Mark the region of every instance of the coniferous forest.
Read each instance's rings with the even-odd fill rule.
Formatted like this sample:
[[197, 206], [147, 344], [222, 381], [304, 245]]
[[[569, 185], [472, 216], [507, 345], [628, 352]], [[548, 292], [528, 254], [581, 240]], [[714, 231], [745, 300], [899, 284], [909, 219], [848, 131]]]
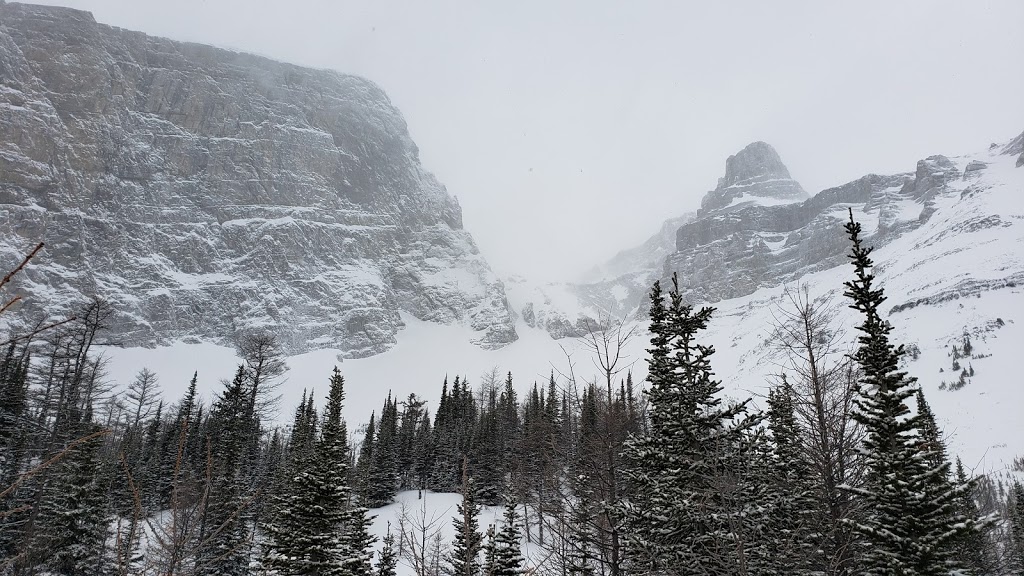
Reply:
[[[473, 383], [463, 375], [438, 382], [440, 401], [432, 412], [420, 397], [386, 398], [356, 435], [342, 417], [347, 382], [338, 368], [324, 376], [329, 392], [305, 394], [288, 426], [278, 426], [271, 411], [285, 360], [272, 334], [249, 335], [238, 345], [242, 362], [207, 405], [199, 400], [197, 373], [183, 398], [162, 398], [153, 373], [143, 370], [127, 389], [112, 395], [95, 348], [104, 332], [110, 307], [97, 300], [72, 318], [6, 337], [0, 362], [0, 574], [109, 575], [324, 575], [511, 576], [524, 573], [564, 576], [689, 575], [877, 575], [1024, 574], [1024, 486], [971, 473], [950, 453], [925, 396], [901, 361], [906, 352], [879, 311], [885, 298], [852, 212], [848, 225], [851, 269], [841, 304], [811, 298], [795, 289], [772, 331], [772, 343], [787, 362], [758, 410], [750, 399], [725, 398], [714, 374], [714, 350], [701, 339], [716, 310], [683, 301], [676, 277], [669, 285], [653, 284], [649, 302], [648, 377], [637, 383], [618, 355], [626, 340], [638, 336], [621, 323], [583, 336], [600, 372], [593, 378], [558, 373], [521, 391], [511, 375], [490, 374]], [[370, 530], [370, 509], [390, 504], [400, 491], [460, 492], [462, 504], [448, 517], [454, 537], [441, 539], [438, 521], [406, 510], [379, 543]], [[861, 318], [849, 355], [828, 327], [834, 305], [852, 306]], [[502, 506], [500, 522], [481, 522], [483, 506]], [[8, 302], [2, 313], [17, 314]]]

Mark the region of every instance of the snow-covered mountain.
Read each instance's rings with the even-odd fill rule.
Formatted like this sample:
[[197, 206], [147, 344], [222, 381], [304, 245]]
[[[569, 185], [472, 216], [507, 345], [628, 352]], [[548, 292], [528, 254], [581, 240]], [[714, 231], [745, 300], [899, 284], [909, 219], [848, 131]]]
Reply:
[[[843, 255], [848, 248], [841, 227], [851, 207], [877, 250], [873, 253], [897, 342], [912, 345], [920, 352], [907, 360], [907, 370], [918, 378], [943, 427], [952, 452], [978, 471], [1002, 471], [1024, 454], [1024, 422], [1017, 415], [1024, 402], [1024, 380], [1019, 375], [1017, 354], [1024, 342], [1024, 201], [1024, 136], [974, 155], [952, 158], [933, 157], [919, 163], [919, 171], [891, 178], [872, 176], [821, 193], [842, 199], [817, 213], [819, 237], [828, 239], [826, 256], [801, 273], [794, 269], [742, 295], [715, 301], [715, 315], [704, 338], [718, 350], [711, 363], [729, 396], [761, 398], [779, 371], [781, 359], [775, 355], [770, 338], [772, 324], [786, 305], [785, 287], [801, 284], [812, 298], [831, 297], [838, 308], [833, 330], [845, 332], [844, 341], [852, 344], [858, 317], [844, 302], [842, 284], [852, 272]], [[395, 348], [374, 357], [347, 360], [340, 366], [349, 384], [346, 414], [354, 426], [365, 421], [389, 390], [401, 397], [415, 392], [435, 404], [444, 376], [465, 375], [476, 384], [488, 370], [511, 371], [520, 390], [555, 373], [557, 379], [573, 370], [579, 379], [592, 377], [592, 357], [575, 337], [552, 338], [549, 325], [539, 319], [576, 318], [598, 313], [565, 285], [536, 285], [522, 277], [507, 282], [510, 303], [518, 310], [535, 302], [533, 319], [519, 313], [516, 327], [520, 340], [498, 350], [482, 350], [467, 343], [467, 327], [445, 326], [409, 318]], [[204, 345], [181, 344], [167, 349], [110, 349], [112, 378], [127, 383], [142, 366], [156, 370], [172, 396], [182, 389], [196, 368], [208, 389], [215, 389], [217, 379], [230, 377], [236, 360], [230, 350]], [[323, 388], [337, 356], [329, 349], [292, 357], [282, 407], [296, 404], [304, 387]], [[627, 347], [624, 362], [630, 363], [637, 382], [646, 374], [644, 320], [632, 320], [640, 331]], [[973, 358], [959, 360], [976, 371], [963, 388], [953, 390], [960, 374], [953, 369], [952, 346], [961, 346], [965, 332], [974, 344]], [[809, 253], [809, 249], [786, 247], [787, 242], [775, 243], [773, 257]], [[935, 185], [918, 198], [926, 180]], [[742, 275], [742, 267], [726, 269]], [[901, 183], [880, 187], [887, 180]]]
[[96, 23], [89, 13], [63, 8], [0, 2], [0, 264], [10, 269], [38, 240], [47, 242], [46, 250], [15, 287], [31, 295], [30, 305], [53, 316], [96, 294], [114, 304], [113, 332], [124, 342], [154, 344], [185, 339], [230, 343], [238, 333], [270, 325], [291, 352], [329, 346], [350, 357], [377, 354], [394, 345], [404, 312], [419, 319], [471, 327], [471, 339], [486, 348], [506, 345], [517, 337], [502, 285], [463, 228], [461, 207], [421, 164], [403, 118], [379, 87], [362, 78], [285, 64], [254, 56], [149, 36]]
[[[925, 201], [903, 196], [896, 212], [884, 202], [841, 201], [828, 209], [837, 227], [851, 208], [878, 249], [872, 254], [881, 285], [888, 295], [887, 318], [894, 325], [893, 340], [916, 351], [904, 359], [907, 372], [917, 377], [940, 424], [951, 455], [960, 457], [971, 474], [1023, 472], [1015, 462], [1024, 457], [1024, 421], [1018, 416], [1024, 404], [1024, 385], [1018, 358], [1024, 338], [1024, 142], [1024, 135], [1008, 144], [965, 157], [923, 160], [920, 171], [942, 182]], [[376, 356], [345, 361], [340, 367], [347, 380], [346, 415], [353, 430], [366, 421], [370, 410], [378, 409], [387, 390], [401, 398], [414, 391], [435, 407], [443, 377], [461, 373], [479, 384], [481, 375], [494, 369], [511, 371], [522, 393], [535, 381], [543, 382], [553, 370], [560, 383], [572, 372], [581, 381], [593, 377], [592, 356], [577, 338], [552, 339], [543, 326], [530, 327], [521, 316], [516, 327], [522, 338], [499, 350], [482, 350], [466, 343], [465, 327], [445, 326], [410, 319], [395, 348]], [[716, 347], [710, 362], [729, 397], [754, 399], [754, 406], [764, 408], [769, 383], [775, 383], [785, 361], [773, 350], [772, 325], [787, 306], [786, 285], [782, 282], [714, 303], [717, 309], [702, 342]], [[230, 350], [204, 345], [181, 344], [160, 350], [110, 349], [114, 379], [126, 382], [144, 365], [156, 370], [171, 396], [182, 390], [196, 367], [208, 391], [220, 377], [231, 377], [235, 360]], [[786, 283], [795, 288], [798, 281], [811, 298], [832, 298], [836, 313], [830, 330], [846, 334], [839, 339], [852, 345], [859, 313], [846, 307], [842, 283], [850, 278], [851, 268], [840, 256], [835, 265], [808, 272]], [[375, 510], [374, 533], [381, 537], [396, 524], [403, 506], [447, 527], [459, 500], [457, 495], [407, 492], [398, 495], [398, 503]], [[291, 358], [282, 406], [293, 407], [307, 385], [324, 391], [330, 367], [338, 360], [326, 349]], [[643, 351], [647, 343], [642, 320], [635, 321], [640, 333], [626, 345], [624, 362], [631, 365], [637, 383], [646, 373]], [[973, 373], [959, 388], [960, 371], [953, 369], [952, 347], [961, 347], [966, 333], [974, 347], [970, 356], [958, 362]], [[548, 287], [551, 311], [561, 306], [575, 314], [580, 301], [560, 288]], [[508, 284], [513, 303], [539, 289], [523, 278]], [[532, 565], [543, 561], [544, 552], [527, 545], [524, 551]], [[489, 522], [497, 512], [489, 508], [484, 513]], [[917, 172], [906, 176], [908, 182], [919, 181]], [[886, 193], [898, 195], [902, 187]]]
[[[714, 190], [705, 193], [699, 211], [668, 220], [661, 230], [640, 246], [625, 251], [595, 269], [589, 282], [535, 287], [531, 296], [520, 288], [511, 300], [516, 309], [542, 310], [545, 317], [560, 319], [551, 333], [555, 338], [564, 336], [561, 326], [575, 326], [589, 319], [642, 317], [646, 294], [654, 280], [666, 280], [678, 272], [686, 299], [693, 303], [713, 303], [749, 295], [760, 289], [792, 282], [808, 274], [833, 268], [846, 262], [847, 243], [842, 226], [851, 207], [870, 232], [870, 242], [877, 246], [886, 245], [929, 223], [938, 209], [938, 199], [963, 193], [968, 199], [986, 180], [988, 165], [1008, 161], [1012, 167], [1021, 162], [1021, 137], [973, 156], [952, 159], [938, 154], [919, 161], [914, 171], [891, 175], [868, 175], [843, 185], [821, 191], [811, 198], [791, 176], [775, 150], [768, 143], [755, 142], [727, 159], [725, 173]], [[1002, 225], [1008, 218], [996, 215], [982, 221], [957, 224], [959, 230]], [[561, 293], [562, 309], [550, 305], [552, 293]]]
[[[812, 296], [833, 295], [840, 304], [848, 246], [841, 226], [851, 208], [873, 246], [897, 338], [921, 351], [907, 366], [925, 387], [957, 453], [988, 470], [1003, 467], [1024, 452], [1024, 425], [1016, 416], [1024, 396], [1014, 357], [1024, 338], [1024, 136], [967, 157], [927, 157], [905, 174], [868, 176], [808, 197], [770, 145], [755, 142], [727, 160], [724, 176], [695, 212], [670, 219], [648, 241], [613, 258], [586, 283], [536, 285], [526, 278], [498, 280], [463, 229], [459, 206], [421, 165], [401, 117], [377, 86], [360, 78], [277, 63], [258, 57], [161, 39], [96, 24], [88, 13], [0, 2], [0, 263], [9, 266], [41, 237], [49, 243], [44, 255], [25, 272], [17, 289], [51, 314], [96, 293], [116, 305], [115, 336], [126, 343], [166, 347], [109, 349], [111, 378], [125, 383], [144, 365], [156, 370], [172, 398], [197, 368], [208, 392], [233, 371], [232, 337], [247, 329], [273, 325], [294, 354], [282, 405], [290, 410], [304, 387], [322, 387], [338, 358], [351, 385], [347, 415], [357, 425], [389, 390], [402, 397], [412, 391], [434, 399], [445, 373], [476, 377], [493, 367], [513, 371], [522, 387], [574, 362], [586, 378], [586, 353], [572, 337], [603, 319], [627, 317], [642, 329], [644, 298], [652, 282], [678, 272], [688, 301], [719, 307], [707, 337], [719, 349], [713, 364], [731, 396], [759, 396], [777, 369], [767, 337], [785, 285], [802, 282]], [[968, 333], [976, 344], [975, 374], [960, 390], [952, 390], [950, 348]], [[643, 376], [643, 335], [627, 351], [637, 376]], [[854, 312], [840, 308], [836, 329], [853, 330]]]

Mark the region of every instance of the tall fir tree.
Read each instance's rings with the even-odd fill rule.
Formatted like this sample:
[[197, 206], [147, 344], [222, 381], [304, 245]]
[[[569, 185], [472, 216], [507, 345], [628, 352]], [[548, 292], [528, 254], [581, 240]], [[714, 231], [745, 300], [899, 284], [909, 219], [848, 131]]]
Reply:
[[20, 352], [13, 343], [8, 346], [6, 354], [0, 364], [0, 485], [5, 487], [13, 482], [19, 471], [25, 454], [27, 438], [26, 432], [28, 415], [28, 376], [29, 360], [26, 352]]
[[344, 379], [338, 368], [334, 367], [330, 379], [327, 405], [324, 410], [321, 433], [314, 461], [314, 472], [317, 476], [320, 492], [314, 502], [317, 518], [312, 520], [313, 545], [309, 552], [310, 565], [317, 567], [324, 575], [351, 576], [368, 574], [370, 569], [353, 569], [353, 558], [361, 559], [365, 549], [352, 549], [350, 537], [353, 527], [348, 525], [350, 518], [349, 514], [353, 506], [351, 490], [348, 483], [349, 451], [346, 426], [342, 416], [344, 397]]
[[102, 429], [92, 421], [91, 409], [87, 409], [82, 420], [71, 428], [78, 439], [66, 448], [66, 456], [53, 468], [43, 489], [43, 496], [36, 527], [36, 539], [32, 546], [34, 553], [40, 555], [40, 565], [53, 573], [86, 576], [103, 576], [112, 560], [106, 549], [109, 525], [103, 480], [100, 475], [102, 463], [99, 456]]
[[274, 497], [274, 514], [264, 529], [266, 537], [263, 565], [269, 574], [300, 574], [307, 569], [308, 561], [306, 555], [313, 543], [313, 537], [310, 533], [310, 515], [317, 513], [311, 506], [321, 489], [314, 471], [317, 418], [313, 406], [308, 403], [305, 389], [295, 414], [289, 446], [288, 462], [285, 467], [285, 478]]
[[501, 527], [493, 537], [494, 547], [489, 573], [492, 576], [518, 576], [524, 573], [524, 562], [521, 546], [521, 520], [517, 508], [518, 504], [515, 497], [514, 487], [509, 479], [505, 487], [503, 496], [505, 500]]
[[470, 457], [469, 461], [470, 469], [476, 485], [478, 500], [485, 505], [498, 505], [501, 501], [503, 472], [507, 467], [507, 456], [502, 450], [502, 444], [500, 416], [497, 406], [497, 393], [493, 389], [488, 392], [487, 405], [481, 408], [471, 437], [472, 441], [469, 452]]
[[483, 542], [483, 554], [484, 558], [483, 565], [483, 576], [494, 576], [496, 568], [497, 549], [496, 534], [496, 529], [494, 524], [489, 524], [485, 533]]
[[1024, 485], [1015, 479], [1010, 492], [1012, 496], [1009, 500], [1009, 510], [1008, 508], [1010, 534], [1008, 556], [1008, 564], [1014, 574], [1024, 574]]
[[396, 457], [398, 449], [398, 417], [397, 402], [389, 392], [380, 416], [373, 446], [372, 460], [369, 469], [363, 497], [366, 505], [374, 508], [384, 506], [392, 502], [397, 491], [398, 485], [398, 472], [396, 468]]
[[344, 379], [336, 367], [331, 374], [327, 402], [321, 421], [320, 438], [316, 438], [314, 409], [308, 399], [297, 411], [292, 441], [292, 463], [289, 468], [291, 479], [287, 484], [275, 518], [267, 528], [268, 548], [264, 563], [271, 572], [277, 574], [315, 574], [327, 576], [362, 576], [370, 574], [371, 539], [368, 533], [365, 509], [354, 505], [348, 480], [349, 452], [346, 427], [342, 417], [344, 394]]
[[[29, 360], [26, 352], [19, 354], [12, 343], [0, 365], [0, 486], [2, 491], [13, 484], [26, 467], [30, 445], [28, 399], [29, 384], [28, 379]], [[27, 498], [28, 490], [11, 492], [0, 498], [0, 558], [9, 558], [15, 555], [22, 530], [28, 523], [30, 518], [27, 502], [19, 502], [19, 498]]]
[[768, 426], [771, 433], [771, 455], [768, 463], [767, 488], [768, 522], [764, 536], [767, 547], [766, 565], [763, 574], [796, 575], [810, 573], [817, 547], [814, 542], [813, 514], [815, 510], [810, 470], [803, 454], [791, 391], [784, 374], [781, 385], [770, 390], [768, 400]]
[[251, 423], [248, 408], [249, 391], [246, 382], [244, 366], [239, 366], [233, 379], [213, 405], [210, 417], [210, 433], [211, 477], [208, 488], [208, 504], [203, 514], [200, 541], [203, 545], [199, 559], [199, 570], [225, 576], [244, 576], [248, 571], [247, 531], [244, 522], [244, 511], [252, 500], [241, 472], [251, 430]]
[[867, 518], [855, 524], [855, 529], [869, 542], [863, 563], [866, 576], [946, 576], [958, 568], [952, 544], [964, 534], [976, 528], [976, 523], [958, 512], [956, 502], [963, 488], [949, 483], [949, 462], [941, 463], [941, 440], [923, 415], [928, 413], [925, 404], [914, 414], [906, 401], [916, 393], [915, 379], [899, 368], [905, 348], [890, 341], [891, 324], [880, 317], [880, 306], [885, 300], [883, 288], [876, 287], [870, 256], [872, 249], [862, 245], [860, 224], [854, 221], [851, 208], [846, 230], [853, 245], [850, 256], [855, 272], [855, 278], [844, 283], [852, 307], [863, 315], [855, 358], [863, 371], [853, 416], [865, 427], [866, 435], [863, 446], [868, 475], [865, 487], [849, 489], [867, 506]]
[[365, 431], [356, 462], [355, 473], [353, 487], [364, 499], [368, 497], [371, 485], [370, 472], [373, 464], [374, 454], [374, 446], [376, 431], [376, 412], [372, 412], [369, 422], [366, 427]]
[[457, 430], [455, 408], [456, 402], [455, 393], [458, 388], [459, 380], [457, 376], [450, 393], [447, 376], [443, 383], [439, 404], [435, 414], [432, 435], [432, 442], [433, 452], [427, 485], [431, 489], [441, 492], [451, 492], [457, 487], [459, 479], [458, 470], [459, 464]]
[[955, 483], [962, 486], [969, 486], [971, 490], [966, 490], [961, 493], [958, 500], [958, 508], [961, 515], [978, 523], [981, 529], [969, 531], [961, 536], [955, 543], [955, 552], [957, 562], [972, 574], [979, 576], [995, 572], [995, 554], [990, 536], [992, 526], [989, 518], [983, 518], [975, 498], [976, 484], [967, 474], [961, 460], [957, 457], [955, 463]]
[[418, 427], [415, 440], [414, 464], [414, 483], [413, 487], [421, 493], [427, 488], [436, 455], [434, 443], [434, 437], [431, 425], [431, 421], [425, 410]]
[[684, 303], [674, 274], [667, 308], [659, 282], [655, 283], [650, 296], [650, 321], [651, 343], [649, 363], [650, 424], [648, 432], [626, 443], [626, 455], [631, 465], [627, 473], [634, 486], [634, 496], [626, 505], [627, 560], [632, 571], [642, 573], [670, 570], [687, 575], [742, 573], [748, 540], [746, 533], [751, 526], [746, 519], [759, 505], [751, 500], [745, 501], [744, 463], [749, 459], [751, 446], [744, 436], [755, 427], [761, 418], [746, 415], [746, 402], [721, 405], [721, 383], [713, 378], [710, 362], [714, 347], [698, 343], [697, 334], [706, 327], [715, 309], [706, 307], [696, 311]]
[[395, 539], [390, 529], [390, 523], [389, 523], [387, 532], [382, 542], [383, 545], [378, 558], [375, 571], [375, 576], [396, 576], [397, 572], [398, 557], [395, 548]]
[[570, 488], [569, 509], [564, 536], [566, 553], [565, 572], [573, 576], [592, 576], [597, 573], [595, 562], [594, 537], [592, 525], [595, 516], [593, 500], [590, 490], [591, 483], [585, 474], [571, 474], [569, 481]]
[[462, 500], [457, 506], [457, 516], [453, 518], [454, 533], [451, 551], [448, 558], [448, 568], [447, 573], [451, 576], [479, 576], [481, 568], [479, 557], [482, 544], [482, 538], [479, 528], [479, 521], [480, 507], [475, 498], [475, 488], [472, 478], [468, 476], [467, 470], [468, 466], [464, 465], [463, 479], [461, 488]]

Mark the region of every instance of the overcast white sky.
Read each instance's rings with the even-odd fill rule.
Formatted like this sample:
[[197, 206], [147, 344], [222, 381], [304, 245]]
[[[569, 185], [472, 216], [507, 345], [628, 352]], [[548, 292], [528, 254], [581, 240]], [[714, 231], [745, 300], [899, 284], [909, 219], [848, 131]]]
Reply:
[[382, 85], [405, 116], [424, 163], [460, 199], [467, 227], [499, 274], [521, 273], [539, 279], [565, 280], [652, 235], [662, 220], [695, 208], [724, 172], [725, 158], [756, 139], [776, 147], [795, 178], [811, 193], [871, 173], [912, 171], [917, 159], [937, 153], [952, 155], [976, 151], [1024, 132], [1024, 2], [622, 2], [616, 1], [414, 2], [306, 0], [46, 0], [92, 11], [99, 21], [154, 34], [253, 52], [290, 62], [362, 75]]

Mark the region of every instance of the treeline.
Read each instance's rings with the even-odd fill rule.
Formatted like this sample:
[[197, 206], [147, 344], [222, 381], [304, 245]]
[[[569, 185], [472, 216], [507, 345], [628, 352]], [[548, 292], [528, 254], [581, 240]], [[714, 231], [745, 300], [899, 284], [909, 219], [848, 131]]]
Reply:
[[[942, 433], [919, 386], [902, 368], [903, 348], [890, 340], [891, 325], [878, 314], [884, 298], [851, 214], [853, 278], [845, 286], [850, 305], [863, 316], [852, 346], [835, 323], [835, 304], [793, 289], [770, 334], [781, 372], [758, 411], [752, 402], [725, 398], [710, 366], [714, 350], [699, 339], [715, 311], [684, 304], [676, 284], [665, 294], [657, 283], [651, 292], [647, 391], [634, 384], [624, 348], [638, 334], [614, 322], [583, 337], [587, 359], [566, 358], [566, 369], [517, 393], [512, 375], [486, 374], [473, 384], [464, 376], [442, 381], [435, 410], [419, 397], [387, 398], [354, 441], [341, 417], [346, 381], [335, 368], [324, 400], [305, 394], [288, 427], [274, 426], [272, 414], [284, 364], [272, 334], [249, 335], [240, 342], [241, 365], [208, 406], [199, 399], [195, 375], [184, 398], [165, 403], [155, 375], [144, 369], [124, 392], [105, 386], [102, 360], [96, 353], [110, 308], [98, 301], [71, 320], [5, 344], [0, 366], [0, 574], [124, 575], [249, 574], [395, 575], [399, 561], [418, 576], [510, 576], [527, 571], [562, 576], [656, 574], [843, 575], [1024, 574], [1024, 486], [1001, 477], [971, 476], [958, 459], [947, 456]], [[400, 490], [461, 492], [452, 542], [442, 538], [439, 521], [405, 510], [375, 555], [367, 510], [391, 503]], [[505, 511], [498, 525], [480, 526], [480, 506], [501, 504]], [[576, 375], [584, 364], [598, 368], [591, 379]], [[522, 558], [521, 538], [538, 554]]]

